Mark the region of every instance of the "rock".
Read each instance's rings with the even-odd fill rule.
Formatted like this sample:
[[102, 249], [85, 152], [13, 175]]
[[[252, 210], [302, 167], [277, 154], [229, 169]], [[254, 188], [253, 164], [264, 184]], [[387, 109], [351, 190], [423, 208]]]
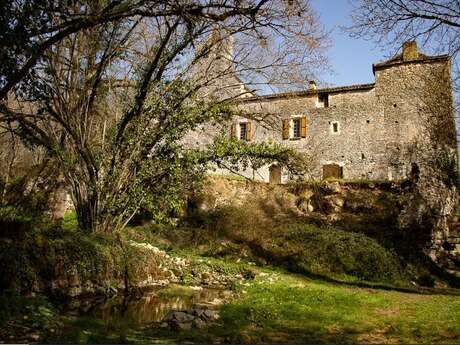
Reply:
[[211, 274], [208, 272], [205, 272], [201, 273], [201, 279], [203, 280], [207, 280], [211, 278]]
[[333, 193], [339, 193], [341, 191], [341, 187], [339, 183], [337, 182], [326, 182], [324, 185], [325, 188], [328, 192]]
[[169, 326], [167, 322], [163, 322], [158, 326], [161, 328], [168, 328]]
[[176, 311], [172, 313], [171, 318], [173, 320], [175, 320], [179, 322], [179, 323], [188, 322], [192, 321], [194, 319], [193, 315], [188, 314], [187, 312], [181, 311]]
[[311, 201], [309, 200], [303, 200], [299, 202], [297, 207], [301, 212], [306, 213], [310, 213], [314, 211], [314, 208]]
[[335, 213], [328, 215], [328, 221], [332, 222], [336, 222], [340, 220], [340, 215]]
[[338, 195], [331, 195], [333, 196], [329, 196], [325, 197], [325, 203], [327, 204], [327, 208], [330, 209], [337, 211], [343, 207], [345, 202], [343, 198]]
[[209, 321], [213, 321], [219, 319], [219, 315], [217, 311], [212, 310], [208, 309], [209, 310], [205, 310], [201, 316], [202, 319]]
[[198, 329], [201, 329], [206, 327], [206, 322], [200, 319], [195, 319], [193, 322], [193, 326]]
[[29, 339], [32, 341], [38, 341], [40, 340], [40, 336], [36, 334], [32, 334], [28, 336], [28, 340]]
[[192, 328], [192, 323], [190, 322], [183, 323], [181, 322], [176, 322], [174, 325], [174, 329], [181, 331], [187, 330], [191, 330]]
[[314, 192], [313, 191], [306, 189], [308, 190], [303, 191], [299, 196], [301, 198], [305, 200], [309, 200], [314, 194]]

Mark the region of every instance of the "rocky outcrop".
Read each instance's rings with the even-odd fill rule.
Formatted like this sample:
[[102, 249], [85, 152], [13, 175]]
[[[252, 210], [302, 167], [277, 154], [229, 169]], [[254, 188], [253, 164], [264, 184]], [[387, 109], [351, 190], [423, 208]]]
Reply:
[[437, 263], [443, 267], [452, 270], [458, 269], [460, 260], [460, 225], [459, 216], [455, 216], [458, 199], [456, 187], [441, 171], [436, 170], [433, 164], [420, 167], [418, 172], [414, 172], [409, 180], [399, 182], [383, 181], [327, 181], [281, 185], [269, 185], [262, 183], [214, 177], [210, 178], [206, 190], [194, 201], [201, 212], [210, 212], [228, 207], [243, 207], [260, 208], [260, 213], [267, 212], [278, 217], [301, 217], [320, 225], [331, 225], [348, 230], [364, 233], [374, 238], [383, 240], [392, 236], [405, 239], [409, 246], [423, 250]]

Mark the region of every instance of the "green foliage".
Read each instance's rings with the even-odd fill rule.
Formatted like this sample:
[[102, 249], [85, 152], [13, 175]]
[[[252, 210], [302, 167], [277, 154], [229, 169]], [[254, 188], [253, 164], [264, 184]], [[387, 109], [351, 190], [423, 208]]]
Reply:
[[432, 166], [438, 167], [439, 171], [442, 175], [443, 181], [448, 187], [456, 186], [457, 188], [460, 184], [460, 178], [458, 168], [458, 161], [457, 152], [450, 152], [443, 150], [438, 153]]
[[[349, 225], [351, 229], [347, 231], [332, 227], [312, 224], [292, 213], [281, 208], [276, 200], [272, 203], [269, 199], [259, 204], [256, 200], [249, 200], [241, 206], [229, 206], [221, 207], [211, 212], [198, 212], [190, 214], [192, 225], [205, 228], [188, 234], [184, 234], [182, 238], [174, 235], [175, 230], [162, 236], [174, 238], [174, 244], [190, 245], [192, 233], [198, 243], [207, 244], [207, 254], [240, 257], [243, 253], [256, 262], [266, 262], [287, 268], [292, 271], [308, 274], [318, 274], [339, 279], [352, 279], [408, 285], [408, 278], [395, 251], [384, 247], [375, 240], [363, 233], [353, 232], [353, 226]], [[224, 240], [225, 246], [218, 244]], [[366, 230], [371, 233], [372, 228]]]
[[289, 170], [290, 174], [302, 176], [306, 173], [306, 169], [310, 167], [308, 163], [308, 157], [304, 154], [299, 153], [292, 149], [281, 146], [277, 143], [269, 142], [265, 142], [249, 143], [245, 141], [230, 139], [223, 135], [215, 138], [214, 142], [202, 153], [203, 157], [202, 160], [214, 163], [216, 166], [227, 168], [233, 171], [240, 171], [249, 168], [258, 169], [267, 164], [275, 162]]
[[68, 230], [77, 230], [78, 228], [78, 221], [77, 217], [76, 212], [72, 210], [73, 211], [68, 211], [64, 214], [64, 218], [62, 224], [63, 229]]
[[396, 255], [380, 245], [374, 240], [364, 235], [331, 228], [318, 228], [310, 226], [297, 226], [288, 230], [281, 240], [292, 244], [290, 249], [292, 253], [289, 257], [290, 269], [308, 273], [313, 272], [329, 275], [328, 273], [349, 275], [360, 280], [399, 283], [406, 280], [399, 262], [396, 258]]
[[0, 291], [14, 289], [19, 292], [29, 292], [39, 284], [48, 283], [55, 278], [66, 279], [73, 275], [82, 281], [89, 281], [97, 277], [104, 277], [109, 284], [112, 280], [117, 280], [123, 271], [123, 257], [113, 238], [105, 236], [90, 236], [71, 230], [66, 230], [59, 228], [41, 228], [32, 232], [28, 232], [21, 241], [8, 242], [0, 241], [0, 260], [3, 264], [0, 268]]
[[[106, 231], [114, 231], [122, 229], [130, 218], [141, 212], [157, 223], [173, 223], [175, 218], [183, 213], [188, 196], [202, 184], [204, 175], [207, 170], [216, 166], [229, 168], [236, 171], [250, 167], [257, 168], [270, 162], [276, 161], [296, 173], [300, 172], [304, 161], [294, 151], [273, 143], [250, 143], [226, 139], [224, 135], [217, 136], [213, 143], [203, 149], [192, 149], [184, 147], [183, 138], [203, 124], [212, 124], [224, 130], [235, 113], [230, 103], [206, 102], [201, 99], [190, 82], [178, 80], [166, 84], [158, 83], [151, 85], [145, 108], [136, 121], [128, 124], [124, 133], [126, 139], [120, 143], [114, 139], [112, 147], [102, 155], [113, 158], [101, 160], [103, 171], [107, 172], [95, 187], [100, 198], [97, 211], [98, 225]], [[77, 206], [77, 214], [81, 212]]]
[[0, 235], [9, 238], [19, 238], [23, 237], [25, 233], [50, 222], [47, 212], [50, 210], [51, 200], [56, 187], [56, 181], [55, 170], [52, 162], [46, 162], [41, 165], [33, 167], [22, 175], [9, 180], [4, 180], [0, 177]]
[[56, 308], [50, 303], [48, 299], [42, 296], [29, 298], [20, 295], [16, 292], [8, 291], [0, 295], [0, 327], [4, 327], [6, 322], [12, 319], [17, 319], [20, 323], [24, 323], [29, 328], [34, 328], [43, 329], [53, 324], [56, 317]]

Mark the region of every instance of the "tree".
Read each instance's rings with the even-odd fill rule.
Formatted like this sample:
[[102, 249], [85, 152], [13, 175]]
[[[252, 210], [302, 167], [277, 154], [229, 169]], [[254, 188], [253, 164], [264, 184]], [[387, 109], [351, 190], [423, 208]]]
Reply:
[[[354, 7], [352, 18], [354, 23], [352, 27], [348, 28], [354, 36], [368, 38], [375, 40], [380, 44], [388, 44], [399, 49], [405, 41], [419, 40], [423, 45], [437, 52], [448, 52], [455, 59], [460, 51], [460, 2], [456, 0], [352, 0]], [[459, 85], [459, 66], [456, 62], [454, 75], [456, 89]]]
[[[61, 38], [43, 52], [16, 93], [17, 107], [11, 102], [0, 105], [1, 122], [11, 127], [10, 131], [31, 145], [44, 149], [57, 163], [70, 190], [82, 230], [105, 232], [120, 230], [140, 208], [147, 208], [157, 220], [164, 220], [179, 208], [187, 191], [194, 186], [211, 163], [230, 166], [253, 164], [259, 165], [274, 160], [299, 170], [292, 162], [291, 151], [269, 144], [250, 145], [225, 140], [223, 133], [205, 150], [187, 149], [181, 139], [201, 126], [212, 123], [222, 132], [225, 128], [225, 121], [236, 114], [231, 102], [240, 92], [221, 93], [223, 89], [235, 90], [235, 79], [216, 88], [216, 81], [237, 71], [231, 55], [211, 53], [230, 38], [269, 32], [278, 37], [297, 28], [296, 34], [313, 45], [322, 46], [314, 40], [320, 36], [318, 26], [306, 25], [301, 19], [303, 9], [309, 9], [308, 2], [292, 4], [281, 1], [248, 1], [241, 5], [239, 1], [208, 0], [203, 2], [175, 1], [154, 2], [160, 7], [144, 13], [137, 8], [135, 18], [126, 15], [78, 30]], [[103, 0], [86, 3], [87, 13], [103, 13], [107, 5]], [[289, 68], [292, 57], [283, 52], [279, 57], [272, 55], [278, 69]], [[238, 62], [247, 71], [251, 70], [250, 53]], [[70, 14], [80, 11], [81, 1], [65, 8]], [[205, 65], [208, 73], [196, 74]], [[287, 25], [294, 15], [296, 25]], [[256, 74], [262, 69], [257, 65], [252, 71]], [[313, 20], [308, 16], [305, 21]]]
[[0, 55], [2, 62], [0, 69], [0, 99], [4, 99], [11, 90], [21, 86], [27, 76], [33, 75], [35, 67], [41, 62], [46, 51], [67, 37], [82, 30], [89, 29], [128, 18], [135, 20], [148, 17], [153, 18], [168, 18], [179, 15], [190, 23], [201, 18], [216, 21], [222, 21], [235, 16], [243, 16], [254, 17], [268, 0], [248, 1], [246, 5], [236, 1], [217, 0], [188, 2], [163, 0], [107, 0], [95, 1], [77, 0], [66, 3], [56, 0], [51, 1], [35, 0], [1, 0], [0, 5]]

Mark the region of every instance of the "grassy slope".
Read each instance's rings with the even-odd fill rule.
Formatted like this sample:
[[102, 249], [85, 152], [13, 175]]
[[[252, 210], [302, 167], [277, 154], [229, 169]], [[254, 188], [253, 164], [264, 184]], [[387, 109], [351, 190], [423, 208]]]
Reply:
[[460, 296], [408, 294], [399, 292], [360, 288], [333, 284], [287, 274], [279, 274], [273, 283], [268, 278], [252, 284], [240, 300], [224, 307], [223, 316], [226, 326], [220, 330], [216, 328], [215, 332], [222, 332], [228, 336], [238, 330], [239, 336], [257, 342], [348, 342], [383, 343], [396, 341], [407, 343], [460, 342]]
[[166, 342], [170, 343], [188, 341], [200, 343], [222, 342], [239, 343], [431, 343], [460, 343], [460, 296], [454, 295], [408, 293], [356, 287], [354, 286], [329, 283], [283, 272], [265, 270], [265, 275], [248, 284], [239, 287], [239, 297], [222, 307], [220, 323], [206, 330], [175, 332], [161, 330], [151, 327], [141, 330], [125, 325], [104, 324], [100, 321], [86, 318], [82, 319], [67, 319], [68, 329], [72, 331], [65, 336], [66, 341], [84, 343], [145, 343]]
[[[144, 343], [182, 341], [206, 342], [285, 343], [441, 343], [460, 344], [460, 296], [453, 290], [421, 290], [410, 293], [393, 290], [390, 285], [410, 286], [412, 275], [406, 277], [407, 266], [402, 273], [394, 252], [361, 234], [346, 234], [346, 229], [322, 227], [303, 217], [291, 214], [284, 209], [284, 195], [278, 195], [276, 200], [256, 200], [251, 197], [239, 207], [228, 207], [207, 214], [197, 220], [201, 222], [201, 227], [176, 229], [146, 227], [129, 229], [126, 236], [136, 240], [149, 242], [180, 255], [211, 256], [214, 263], [231, 270], [237, 259], [256, 261], [267, 274], [239, 287], [239, 297], [222, 307], [220, 324], [206, 330], [177, 333], [151, 328], [139, 330], [127, 325], [107, 324], [99, 320], [62, 316], [56, 317], [65, 324], [66, 333], [50, 337], [58, 342], [97, 343]], [[268, 267], [267, 263], [282, 266], [305, 275], [298, 275]], [[386, 284], [386, 289], [375, 288], [365, 280]], [[66, 227], [73, 228], [72, 219], [66, 219]], [[369, 228], [376, 224], [364, 223]], [[369, 218], [376, 217], [371, 212]], [[368, 287], [357, 286], [362, 283]], [[292, 226], [286, 227], [288, 221]]]

